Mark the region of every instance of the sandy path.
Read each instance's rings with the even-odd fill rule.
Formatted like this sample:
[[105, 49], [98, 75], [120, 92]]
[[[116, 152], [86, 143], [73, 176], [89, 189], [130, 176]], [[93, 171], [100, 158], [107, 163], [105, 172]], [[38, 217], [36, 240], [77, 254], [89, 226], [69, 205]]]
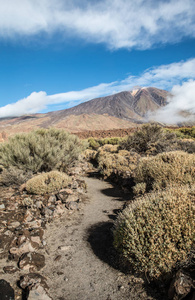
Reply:
[[112, 241], [111, 230], [116, 211], [122, 207], [124, 202], [119, 191], [110, 184], [94, 178], [86, 178], [86, 182], [88, 187], [88, 201], [80, 212], [70, 216], [69, 220], [57, 220], [48, 226], [46, 235], [48, 254], [46, 257], [46, 266], [43, 272], [47, 277], [50, 288], [50, 295], [56, 300], [88, 300], [95, 299], [99, 300], [134, 299], [142, 299], [131, 290], [131, 295], [130, 291], [128, 278], [118, 270], [114, 268], [116, 264], [114, 252], [112, 248]]

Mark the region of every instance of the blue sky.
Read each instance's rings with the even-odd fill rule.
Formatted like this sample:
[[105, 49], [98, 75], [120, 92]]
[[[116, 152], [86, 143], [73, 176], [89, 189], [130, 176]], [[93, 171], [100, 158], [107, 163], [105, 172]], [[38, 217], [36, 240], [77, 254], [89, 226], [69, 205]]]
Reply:
[[[177, 88], [183, 95], [183, 100], [176, 98], [174, 104], [179, 107], [188, 103], [186, 109], [195, 110], [194, 88], [195, 72], [195, 0], [165, 0], [161, 1], [151, 0], [106, 0], [102, 1], [82, 0], [19, 0], [20, 6], [16, 0], [0, 0], [0, 117], [19, 115], [67, 108], [96, 97], [112, 94], [124, 90], [131, 90], [135, 86], [153, 86], [173, 91], [177, 94]], [[190, 90], [189, 100], [186, 101], [186, 89]]]

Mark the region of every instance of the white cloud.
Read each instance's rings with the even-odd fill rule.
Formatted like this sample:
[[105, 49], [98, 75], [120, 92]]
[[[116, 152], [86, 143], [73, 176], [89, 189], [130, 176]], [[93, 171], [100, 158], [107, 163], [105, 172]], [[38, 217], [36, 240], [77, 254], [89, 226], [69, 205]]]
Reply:
[[105, 43], [109, 48], [116, 49], [125, 47], [130, 49], [135, 48], [146, 49], [157, 43], [173, 43], [179, 41], [185, 37], [195, 37], [195, 4], [194, 0], [170, 0], [166, 1], [162, 0], [109, 0], [99, 1], [85, 0], [81, 1], [75, 0], [20, 0], [20, 6], [16, 0], [0, 0], [0, 36], [3, 38], [12, 38], [20, 36], [32, 36], [43, 32], [49, 35], [59, 31], [63, 34], [65, 40], [69, 36], [79, 37], [89, 42], [98, 43]]
[[[176, 85], [172, 88], [171, 92], [172, 96], [168, 98], [169, 103], [164, 107], [160, 109], [156, 112], [150, 114], [149, 119], [152, 120], [164, 123], [173, 124], [174, 124], [187, 121], [191, 121], [195, 122], [195, 80], [190, 80], [187, 82], [185, 82], [181, 85]], [[182, 115], [182, 112], [185, 112], [185, 115]]]
[[[70, 106], [92, 99], [92, 98], [104, 96], [131, 89], [135, 86], [152, 86], [164, 89], [170, 89], [174, 86], [184, 82], [183, 86], [181, 92], [178, 87], [174, 87], [172, 91], [176, 98], [179, 99], [176, 92], [181, 93], [184, 100], [184, 93], [186, 90], [183, 89], [187, 86], [189, 87], [189, 91], [192, 91], [189, 102], [192, 108], [194, 107], [195, 103], [193, 84], [194, 81], [189, 81], [189, 86], [184, 83], [190, 79], [195, 80], [195, 58], [184, 62], [173, 63], [168, 65], [164, 65], [147, 70], [139, 76], [128, 76], [125, 80], [108, 83], [102, 83], [96, 86], [87, 88], [80, 91], [71, 91], [69, 92], [51, 95], [47, 95], [45, 91], [35, 92], [31, 93], [29, 96], [16, 102], [0, 108], [0, 118], [12, 116], [19, 116], [21, 115], [39, 112], [45, 109], [50, 105], [64, 104]], [[177, 101], [169, 107], [176, 106]], [[181, 105], [185, 102], [178, 100]]]

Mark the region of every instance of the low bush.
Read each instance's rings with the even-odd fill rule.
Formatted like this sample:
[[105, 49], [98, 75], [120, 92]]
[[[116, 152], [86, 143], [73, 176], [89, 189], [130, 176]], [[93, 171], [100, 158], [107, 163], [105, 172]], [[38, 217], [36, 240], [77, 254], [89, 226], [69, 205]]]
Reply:
[[0, 162], [5, 168], [14, 167], [19, 169], [32, 171], [33, 173], [50, 171], [56, 169], [63, 171], [77, 159], [80, 153], [83, 149], [83, 146], [78, 137], [70, 134], [62, 130], [51, 128], [53, 129], [40, 129], [36, 131], [25, 134], [18, 134], [11, 138], [7, 142], [0, 144]]
[[26, 190], [31, 194], [41, 194], [52, 193], [68, 186], [71, 181], [71, 176], [70, 178], [67, 174], [57, 171], [50, 171], [52, 172], [44, 173], [35, 176], [26, 182]]
[[195, 139], [195, 126], [190, 127], [192, 128], [184, 128], [186, 127], [182, 128], [172, 129], [167, 129], [168, 131], [173, 132], [177, 135], [176, 136], [183, 139], [183, 138], [188, 139]]
[[[186, 153], [181, 151], [174, 151], [172, 152], [162, 153], [152, 157], [145, 157], [141, 158], [137, 167], [135, 171], [135, 175], [134, 177], [135, 183], [139, 184], [144, 183], [147, 192], [151, 190], [166, 188], [168, 185], [176, 183], [181, 184], [187, 184], [192, 185], [195, 181], [195, 155]], [[138, 191], [138, 187], [135, 185], [134, 191]]]
[[124, 177], [131, 177], [136, 167], [138, 161], [140, 157], [137, 153], [130, 153], [129, 151], [123, 150], [119, 151], [118, 153], [114, 153], [109, 151], [105, 151], [104, 149], [100, 149], [98, 152], [97, 156], [98, 166], [101, 174], [105, 177], [117, 176]]
[[174, 133], [166, 131], [160, 126], [155, 124], [147, 124], [145, 125], [144, 125], [139, 129], [132, 135], [125, 139], [120, 143], [120, 149], [129, 150], [127, 151], [133, 150], [140, 154], [149, 155], [155, 155], [159, 153], [161, 153], [165, 151], [171, 151], [177, 148], [177, 141], [176, 136]]
[[100, 139], [90, 138], [88, 139], [89, 149], [96, 150], [100, 147], [104, 146], [105, 145], [119, 145], [120, 141], [124, 140], [122, 139], [124, 138], [114, 137], [112, 138], [104, 138]]
[[12, 167], [12, 166], [8, 168], [7, 169], [3, 168], [1, 173], [0, 176], [0, 185], [3, 186], [9, 186], [13, 185], [15, 186], [19, 186], [24, 183], [28, 180], [33, 176], [33, 173], [31, 171], [27, 171], [21, 170], [15, 167]]
[[150, 279], [158, 279], [162, 276], [171, 271], [174, 266], [179, 262], [185, 260], [195, 239], [195, 224], [194, 220], [195, 210], [195, 206], [193, 202], [195, 195], [194, 190], [187, 186], [173, 186], [161, 191], [157, 191], [139, 198], [124, 210], [120, 213], [115, 223], [113, 234], [114, 234], [114, 246], [122, 256], [127, 266], [131, 265], [135, 271], [147, 274]]

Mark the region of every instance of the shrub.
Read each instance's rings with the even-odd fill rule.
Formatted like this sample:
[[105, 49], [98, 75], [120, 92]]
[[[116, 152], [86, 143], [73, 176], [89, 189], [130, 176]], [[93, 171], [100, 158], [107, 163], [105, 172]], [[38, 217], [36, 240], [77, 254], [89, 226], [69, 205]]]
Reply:
[[114, 245], [124, 259], [126, 263], [131, 265], [136, 271], [145, 273], [152, 279], [157, 278], [171, 271], [178, 261], [182, 261], [186, 258], [187, 254], [190, 250], [195, 238], [195, 224], [194, 220], [195, 210], [195, 206], [193, 202], [195, 195], [194, 191], [187, 186], [170, 187], [163, 191], [157, 191], [139, 198], [128, 207], [120, 213], [115, 223], [113, 234], [114, 234]]
[[123, 139], [118, 137], [114, 137], [112, 138], [104, 138], [100, 139], [90, 138], [88, 140], [89, 145], [89, 149], [97, 150], [100, 147], [106, 145], [118, 145], [119, 143], [119, 142]]
[[45, 173], [35, 176], [26, 182], [26, 190], [31, 194], [39, 194], [52, 193], [68, 186], [68, 185], [71, 181], [71, 179], [67, 174], [57, 171], [50, 171], [52, 172]]
[[33, 173], [31, 171], [27, 171], [21, 170], [15, 167], [11, 167], [13, 166], [10, 167], [6, 169], [3, 169], [1, 174], [0, 175], [0, 184], [1, 186], [5, 186], [18, 185], [18, 186], [24, 183], [33, 176]]
[[100, 149], [98, 152], [97, 156], [98, 166], [101, 174], [105, 177], [115, 176], [119, 176], [126, 177], [126, 176], [131, 177], [136, 167], [138, 160], [140, 156], [138, 154], [134, 153], [130, 153], [129, 151], [123, 150], [119, 151], [118, 153], [114, 153], [106, 151]]
[[155, 155], [162, 152], [167, 151], [175, 150], [177, 142], [175, 133], [164, 131], [163, 128], [158, 125], [154, 124], [147, 124], [145, 125], [144, 125], [139, 129], [132, 135], [127, 138], [120, 143], [120, 148], [122, 149], [129, 150], [127, 151], [133, 150], [139, 153], [140, 154], [144, 154]]
[[89, 149], [96, 150], [100, 147], [100, 145], [97, 140], [94, 139], [94, 138], [90, 138], [88, 139]]
[[10, 138], [8, 142], [0, 144], [0, 164], [7, 168], [13, 166], [19, 169], [25, 170], [29, 170], [35, 173], [39, 172], [43, 172], [50, 171], [53, 169], [58, 169], [62, 171], [65, 171], [69, 165], [77, 159], [79, 154], [82, 149], [82, 145], [77, 137], [66, 132], [65, 131], [52, 128], [53, 129], [40, 129], [31, 133], [14, 135], [16, 136]]
[[137, 184], [144, 183], [146, 187], [146, 191], [164, 188], [168, 186], [168, 185], [172, 183], [185, 184], [193, 184], [195, 181], [195, 157], [193, 154], [189, 154], [181, 151], [175, 151], [171, 152], [163, 153], [152, 157], [145, 157], [141, 158], [137, 167], [135, 171], [135, 177], [134, 179]]
[[177, 137], [181, 138], [184, 139], [182, 138], [191, 139], [195, 139], [195, 126], [190, 127], [192, 128], [183, 128], [171, 129], [167, 129], [167, 130], [175, 133]]

